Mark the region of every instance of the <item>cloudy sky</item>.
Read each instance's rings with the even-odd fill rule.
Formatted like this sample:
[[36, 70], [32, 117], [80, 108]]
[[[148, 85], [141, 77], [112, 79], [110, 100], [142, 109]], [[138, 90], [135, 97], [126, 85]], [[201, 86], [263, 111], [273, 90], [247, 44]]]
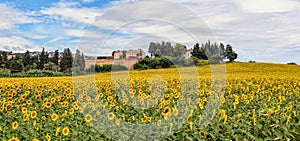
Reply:
[[246, 61], [253, 60], [261, 62], [285, 63], [292, 62], [300, 63], [300, 0], [171, 0], [167, 1], [161, 0], [81, 0], [77, 1], [67, 0], [32, 0], [28, 1], [22, 0], [0, 0], [0, 50], [22, 52], [26, 50], [35, 51], [39, 51], [44, 46], [49, 52], [57, 49], [61, 50], [68, 47], [73, 50], [78, 49], [89, 55], [109, 55], [114, 49], [129, 49], [142, 48], [147, 50], [149, 42], [153, 41], [157, 42], [166, 41], [185, 44], [190, 48], [197, 42], [203, 43], [207, 40], [231, 44], [239, 55], [239, 61]]

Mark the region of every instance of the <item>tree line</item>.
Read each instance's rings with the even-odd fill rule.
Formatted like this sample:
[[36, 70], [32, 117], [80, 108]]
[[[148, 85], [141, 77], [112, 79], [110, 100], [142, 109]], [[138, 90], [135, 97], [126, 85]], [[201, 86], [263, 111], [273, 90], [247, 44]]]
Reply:
[[176, 42], [175, 46], [172, 46], [171, 42], [166, 42], [162, 41], [161, 43], [155, 42], [151, 42], [149, 46], [148, 52], [151, 54], [151, 58], [149, 57], [144, 58], [134, 65], [134, 69], [142, 70], [147, 69], [168, 68], [178, 66], [206, 65], [207, 64], [217, 64], [222, 63], [224, 59], [228, 59], [230, 63], [237, 59], [238, 55], [229, 44], [225, 47], [223, 43], [218, 44], [216, 43], [212, 43], [209, 41], [203, 44], [196, 43], [192, 49], [191, 56], [188, 56], [187, 52], [188, 50], [186, 46]]
[[70, 74], [73, 72], [71, 71], [79, 72], [84, 71], [85, 65], [84, 55], [78, 50], [76, 50], [75, 57], [73, 57], [72, 53], [69, 48], [65, 48], [61, 57], [60, 54], [58, 50], [54, 50], [54, 55], [51, 57], [49, 57], [49, 53], [43, 48], [39, 55], [36, 55], [32, 56], [28, 50], [24, 53], [19, 53], [14, 56], [10, 58], [8, 58], [8, 56], [13, 53], [11, 52], [0, 51], [0, 64], [2, 71], [7, 70], [11, 73], [17, 73], [30, 71], [35, 70], [45, 70], [55, 72], [61, 72], [66, 74]]

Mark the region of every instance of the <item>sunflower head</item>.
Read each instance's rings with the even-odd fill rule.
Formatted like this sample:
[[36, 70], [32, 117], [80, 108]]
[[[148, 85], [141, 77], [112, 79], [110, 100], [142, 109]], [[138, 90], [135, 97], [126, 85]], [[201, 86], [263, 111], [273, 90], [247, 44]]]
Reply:
[[62, 133], [65, 137], [66, 136], [69, 134], [69, 128], [68, 127], [64, 127], [62, 131]]

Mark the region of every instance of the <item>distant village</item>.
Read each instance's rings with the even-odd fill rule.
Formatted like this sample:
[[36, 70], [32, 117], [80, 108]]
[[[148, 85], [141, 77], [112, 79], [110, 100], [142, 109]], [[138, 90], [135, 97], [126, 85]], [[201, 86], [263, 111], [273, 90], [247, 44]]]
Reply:
[[[117, 64], [125, 66], [130, 69], [132, 69], [134, 64], [140, 60], [140, 59], [144, 59], [147, 55], [147, 53], [142, 49], [137, 49], [135, 50], [131, 49], [129, 50], [120, 50], [114, 51], [112, 52], [112, 56], [96, 56], [98, 57], [92, 56], [84, 56], [85, 59], [86, 69], [90, 67], [90, 66], [94, 64], [101, 65], [106, 65]], [[184, 52], [184, 57], [187, 59], [191, 57], [192, 55], [192, 49], [187, 49], [185, 53]], [[14, 57], [19, 54], [23, 54], [25, 53], [20, 53], [8, 52], [7, 58], [10, 59]], [[29, 52], [29, 53], [32, 57], [41, 55], [41, 51], [32, 51], [34, 52]], [[55, 54], [54, 50], [53, 52], [48, 52], [49, 58], [53, 57]], [[59, 58], [63, 58], [62, 57], [64, 53], [63, 52], [59, 52]], [[75, 55], [73, 52], [72, 56], [75, 57]], [[155, 56], [151, 56], [152, 58]]]

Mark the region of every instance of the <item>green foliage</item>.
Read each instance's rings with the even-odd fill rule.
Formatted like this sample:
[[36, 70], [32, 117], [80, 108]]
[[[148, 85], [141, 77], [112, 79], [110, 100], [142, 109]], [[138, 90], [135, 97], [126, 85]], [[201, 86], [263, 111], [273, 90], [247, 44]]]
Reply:
[[31, 58], [31, 56], [29, 52], [30, 51], [26, 51], [23, 58], [22, 59], [24, 68], [27, 69], [28, 67], [29, 66], [33, 64], [33, 62]]
[[205, 53], [205, 49], [204, 48], [200, 48], [199, 42], [198, 44], [197, 42], [194, 46], [192, 54], [193, 57], [203, 60], [208, 60], [208, 58], [206, 54]]
[[201, 48], [198, 42], [193, 49], [192, 56], [195, 58], [202, 60], [209, 60], [209, 63], [212, 64], [218, 64], [223, 61], [224, 58], [229, 59], [230, 62], [233, 62], [237, 57], [238, 56], [236, 52], [232, 49], [231, 45], [228, 44], [226, 47], [226, 50], [223, 43], [220, 43], [219, 45], [216, 43], [211, 44], [210, 41], [206, 42], [206, 43], [201, 45]]
[[234, 51], [233, 50], [231, 46], [232, 45], [227, 45], [226, 48], [225, 53], [224, 51], [225, 58], [229, 59], [230, 62], [233, 62], [236, 58], [237, 60], [237, 56], [238, 56], [236, 52]]
[[65, 49], [64, 50], [63, 56], [60, 63], [61, 72], [70, 73], [71, 73], [72, 64], [73, 60], [72, 54], [69, 48]]
[[151, 53], [151, 56], [157, 56], [155, 57], [162, 56], [174, 56], [173, 52], [174, 50], [174, 49], [170, 42], [164, 42], [164, 41], [161, 43], [156, 43], [152, 42], [150, 43], [148, 52]]
[[137, 70], [154, 69], [165, 68], [169, 68], [173, 65], [174, 65], [172, 61], [169, 59], [165, 57], [158, 57], [154, 58], [145, 58], [141, 60], [134, 65], [134, 69]]
[[48, 61], [48, 53], [46, 52], [45, 54], [45, 49], [43, 48], [41, 53], [39, 57], [39, 61], [38, 66], [39, 69], [44, 69], [44, 63], [45, 65]]
[[2, 73], [4, 74], [0, 76], [3, 77], [49, 77], [66, 76], [70, 76], [70, 74], [66, 74], [61, 72], [56, 72], [48, 70], [40, 70], [34, 69], [36, 70], [31, 70], [24, 72], [13, 73], [9, 73], [9, 70], [6, 69], [6, 73]]
[[23, 71], [23, 66], [24, 68], [22, 61], [22, 60], [19, 55], [15, 55], [17, 56], [13, 58], [8, 61], [9, 65], [10, 63], [10, 68], [9, 68], [13, 74], [14, 73], [15, 73]]
[[176, 66], [191, 66], [195, 65], [195, 62], [193, 58], [190, 58], [186, 59], [183, 57], [173, 57], [175, 58], [171, 58], [172, 63]]
[[209, 58], [209, 64], [220, 64], [223, 59], [220, 55], [215, 55], [217, 54], [213, 55]]
[[0, 77], [9, 77], [11, 73], [9, 69], [1, 68], [0, 69]]
[[55, 50], [54, 56], [51, 58], [50, 57], [50, 62], [54, 63], [55, 65], [59, 65], [59, 54], [58, 50]]
[[120, 65], [102, 65], [104, 66], [97, 65], [93, 65], [86, 71], [89, 72], [98, 72], [96, 73], [102, 72], [106, 72], [117, 71], [121, 71], [128, 70], [128, 68], [124, 66]]
[[48, 62], [50, 63], [44, 64], [44, 69], [46, 70], [55, 71], [53, 72], [58, 72], [59, 68], [60, 67], [52, 62]]
[[85, 62], [84, 55], [79, 52], [81, 51], [77, 50], [76, 49], [75, 59], [74, 57], [74, 62], [73, 66], [76, 67], [78, 67], [80, 72], [84, 71], [85, 67]]
[[289, 65], [298, 65], [296, 63], [292, 62], [290, 63], [286, 63]]

